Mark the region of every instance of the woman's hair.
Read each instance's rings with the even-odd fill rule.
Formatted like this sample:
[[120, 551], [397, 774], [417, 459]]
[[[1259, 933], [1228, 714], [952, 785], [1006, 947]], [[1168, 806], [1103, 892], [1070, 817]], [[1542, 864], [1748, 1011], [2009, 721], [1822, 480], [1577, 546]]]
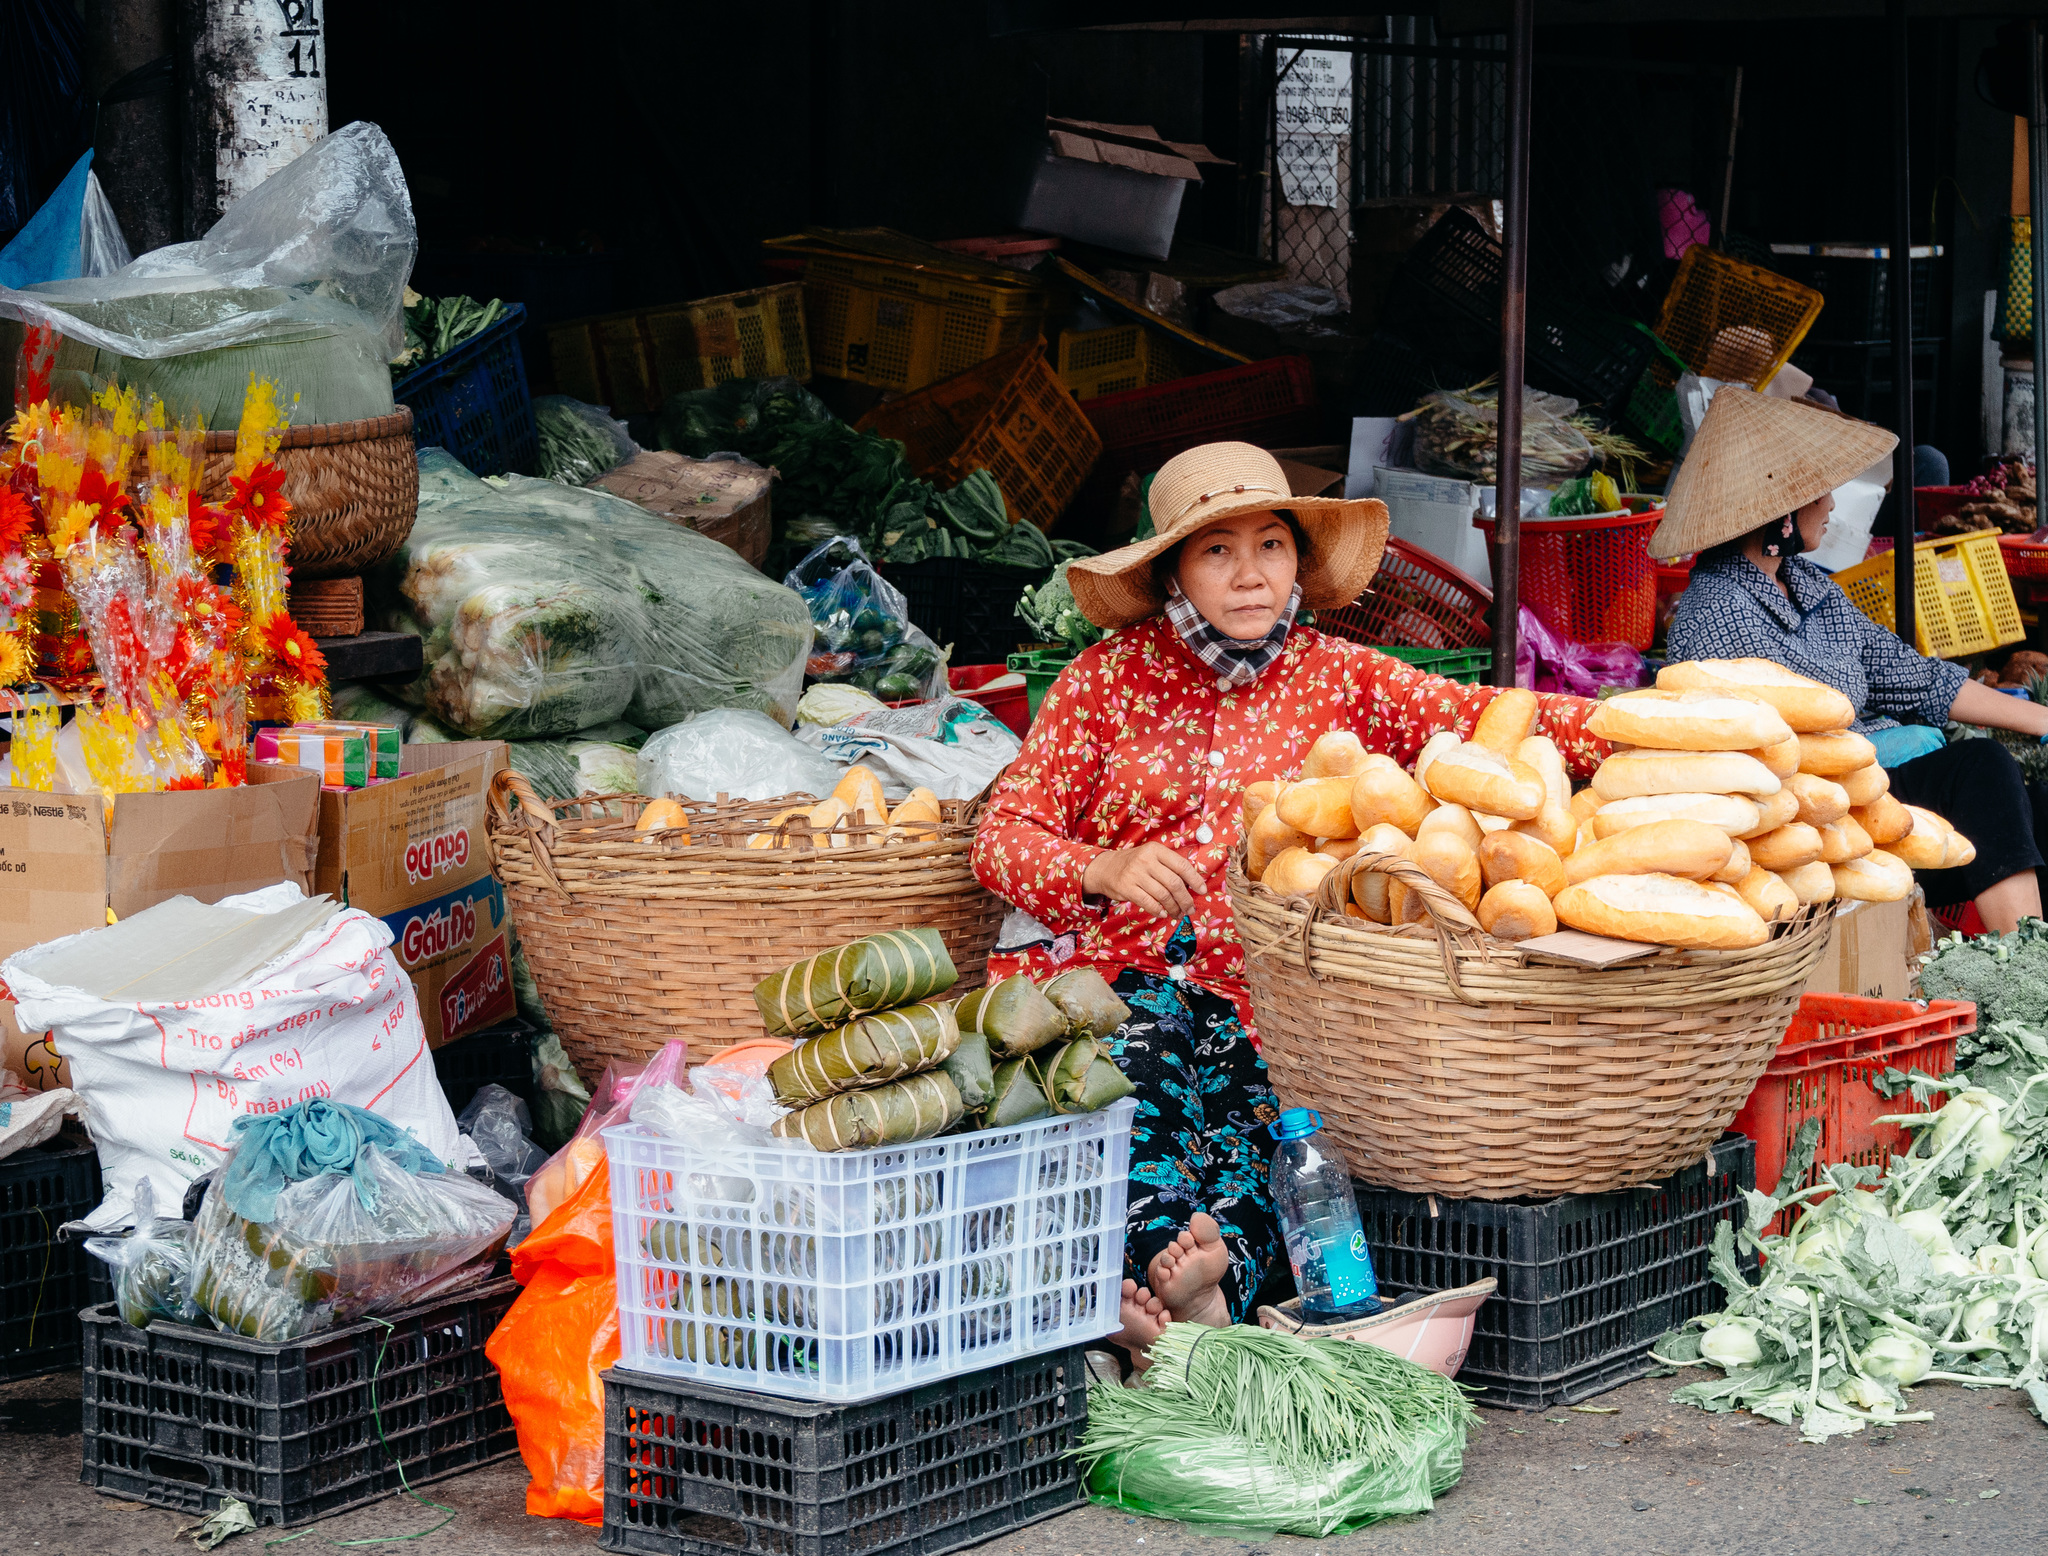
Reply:
[[1751, 531], [1703, 549], [1697, 557], [1700, 562], [1718, 561], [1742, 555], [1750, 539], [1760, 536], [1771, 539], [1770, 531], [1778, 530], [1789, 517], [1797, 528], [1797, 513], [1768, 520]]
[[[1154, 586], [1163, 598], [1170, 593], [1170, 587], [1176, 577], [1181, 553], [1187, 541], [1183, 541], [1168, 548], [1152, 560], [1151, 575]], [[1276, 514], [1287, 526], [1293, 538], [1296, 549], [1298, 571], [1305, 571], [1313, 555], [1313, 549], [1306, 533], [1292, 513], [1284, 510], [1276, 510]]]

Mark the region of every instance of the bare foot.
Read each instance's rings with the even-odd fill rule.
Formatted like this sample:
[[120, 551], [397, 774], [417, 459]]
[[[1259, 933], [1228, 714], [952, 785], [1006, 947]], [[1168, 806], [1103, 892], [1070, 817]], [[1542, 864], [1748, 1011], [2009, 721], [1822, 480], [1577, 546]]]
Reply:
[[1130, 1353], [1135, 1369], [1141, 1372], [1150, 1366], [1149, 1347], [1162, 1333], [1169, 1317], [1164, 1301], [1131, 1279], [1125, 1279], [1122, 1286], [1121, 1312], [1122, 1326], [1110, 1339]]
[[1228, 1254], [1223, 1244], [1218, 1223], [1205, 1212], [1195, 1212], [1188, 1228], [1154, 1258], [1148, 1269], [1149, 1286], [1163, 1300], [1170, 1316], [1177, 1321], [1202, 1323], [1214, 1327], [1227, 1327], [1230, 1322], [1220, 1283], [1229, 1268]]

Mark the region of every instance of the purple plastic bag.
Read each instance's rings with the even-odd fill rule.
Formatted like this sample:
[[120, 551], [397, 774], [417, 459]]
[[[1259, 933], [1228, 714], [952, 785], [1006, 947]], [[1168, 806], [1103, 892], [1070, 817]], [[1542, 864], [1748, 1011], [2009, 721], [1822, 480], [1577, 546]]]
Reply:
[[1603, 687], [1636, 688], [1644, 682], [1645, 657], [1630, 645], [1615, 643], [1584, 645], [1569, 641], [1551, 629], [1529, 606], [1519, 607], [1516, 685], [1542, 692], [1559, 692], [1594, 698]]

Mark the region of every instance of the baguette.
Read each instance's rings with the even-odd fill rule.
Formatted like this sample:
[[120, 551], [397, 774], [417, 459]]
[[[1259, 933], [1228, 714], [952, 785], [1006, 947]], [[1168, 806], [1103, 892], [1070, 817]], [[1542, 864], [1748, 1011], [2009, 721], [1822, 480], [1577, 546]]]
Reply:
[[1801, 732], [1801, 771], [1828, 778], [1841, 777], [1875, 763], [1875, 747], [1868, 739], [1847, 729], [1824, 732]]
[[[1461, 900], [1468, 910], [1476, 908], [1482, 894], [1482, 872], [1475, 850], [1454, 834], [1439, 832], [1416, 840], [1409, 852], [1412, 861], [1423, 868], [1438, 884]], [[1427, 917], [1414, 893], [1405, 893], [1411, 900], [1412, 911], [1404, 917], [1401, 904], [1402, 883], [1396, 881], [1393, 895], [1395, 923], [1418, 921]]]
[[1947, 842], [1942, 863], [1942, 868], [1958, 868], [1974, 862], [1977, 851], [1973, 841], [1959, 831], [1951, 829]]
[[1607, 803], [1599, 793], [1588, 785], [1572, 794], [1568, 808], [1575, 822], [1582, 824]]
[[1277, 804], [1259, 813], [1247, 833], [1247, 871], [1254, 880], [1261, 879], [1273, 858], [1289, 848], [1308, 848], [1313, 842], [1312, 836], [1299, 832], [1280, 819]]
[[1469, 743], [1484, 747], [1505, 758], [1513, 754], [1522, 741], [1529, 737], [1539, 710], [1538, 698], [1534, 691], [1512, 686], [1502, 691], [1487, 704], [1476, 720]]
[[1326, 838], [1354, 836], [1361, 830], [1354, 819], [1351, 802], [1355, 780], [1347, 777], [1326, 777], [1289, 784], [1275, 801], [1274, 809], [1280, 821], [1303, 835]]
[[1531, 735], [1520, 742], [1513, 754], [1515, 760], [1525, 765], [1539, 776], [1545, 788], [1545, 807], [1568, 811], [1571, 799], [1570, 779], [1563, 756], [1553, 741], [1547, 737]]
[[[1353, 901], [1369, 921], [1384, 924], [1391, 923], [1390, 876], [1374, 870], [1362, 870], [1351, 878], [1351, 890]], [[1359, 841], [1361, 853], [1383, 853], [1405, 858], [1413, 844], [1407, 836], [1391, 824], [1383, 824], [1370, 829]]]
[[1475, 850], [1486, 835], [1469, 809], [1455, 804], [1440, 804], [1426, 815], [1414, 834], [1417, 839], [1434, 831], [1449, 831], [1464, 839]]
[[1778, 793], [1782, 784], [1761, 762], [1741, 751], [1660, 751], [1632, 750], [1607, 757], [1593, 776], [1593, 786], [1607, 799], [1676, 793], [1742, 793], [1762, 797]]
[[1754, 862], [1764, 868], [1783, 873], [1819, 861], [1823, 851], [1823, 839], [1818, 829], [1804, 823], [1790, 822], [1768, 833], [1746, 840]]
[[1839, 899], [1881, 902], [1901, 900], [1912, 891], [1914, 880], [1912, 869], [1895, 856], [1881, 850], [1874, 850], [1867, 855], [1831, 867], [1835, 893]]
[[1837, 779], [1849, 796], [1852, 806], [1868, 806], [1881, 796], [1888, 794], [1890, 787], [1889, 773], [1880, 765], [1873, 763], [1842, 775]]
[[1241, 802], [1241, 820], [1244, 831], [1248, 834], [1261, 813], [1272, 805], [1282, 785], [1276, 780], [1259, 780], [1245, 786]]
[[1776, 744], [1752, 750], [1748, 753], [1758, 759], [1771, 772], [1782, 780], [1797, 772], [1802, 754], [1797, 735], [1789, 735], [1786, 739]]
[[1361, 847], [1361, 838], [1327, 838], [1317, 840], [1313, 851], [1339, 862], [1351, 857]]
[[1349, 812], [1356, 831], [1361, 834], [1379, 824], [1390, 823], [1413, 837], [1432, 810], [1432, 801], [1421, 785], [1406, 773], [1390, 763], [1386, 766], [1368, 766], [1351, 779], [1348, 797]]
[[1832, 901], [1834, 894], [1834, 879], [1831, 867], [1816, 859], [1791, 870], [1781, 873], [1781, 878], [1802, 905]]
[[1943, 817], [1921, 807], [1906, 805], [1905, 809], [1912, 822], [1911, 830], [1886, 845], [1889, 851], [1913, 869], [1933, 869], [1943, 867], [1948, 848], [1948, 839], [1954, 830]]
[[1739, 896], [1669, 874], [1599, 875], [1571, 885], [1556, 898], [1553, 906], [1561, 923], [1586, 932], [1643, 943], [1661, 944], [1690, 949], [1748, 949], [1764, 943], [1771, 933], [1761, 917]]
[[1487, 890], [1507, 881], [1525, 881], [1541, 889], [1546, 898], [1553, 897], [1568, 884], [1566, 868], [1558, 853], [1546, 843], [1532, 836], [1511, 829], [1490, 834], [1480, 843], [1477, 853], [1483, 883]]
[[1448, 751], [1459, 748], [1465, 742], [1453, 731], [1443, 731], [1430, 737], [1421, 748], [1415, 759], [1412, 770], [1413, 777], [1428, 790], [1427, 772], [1437, 757]]
[[1798, 799], [1790, 790], [1782, 789], [1776, 794], [1758, 800], [1759, 819], [1755, 828], [1735, 834], [1741, 839], [1746, 841], [1797, 820]]
[[1353, 777], [1364, 767], [1369, 756], [1356, 733], [1348, 730], [1331, 730], [1319, 737], [1304, 758], [1301, 773], [1303, 780], [1332, 777]]
[[1543, 783], [1525, 767], [1518, 776], [1508, 758], [1485, 746], [1466, 743], [1444, 751], [1428, 764], [1424, 784], [1430, 794], [1440, 802], [1461, 804], [1476, 813], [1516, 820], [1534, 819], [1540, 812], [1544, 799]]
[[1603, 838], [1650, 821], [1676, 818], [1700, 821], [1719, 827], [1735, 837], [1754, 830], [1761, 816], [1758, 803], [1742, 796], [1701, 793], [1681, 793], [1634, 797], [1602, 803], [1590, 816], [1595, 836]]
[[1569, 885], [1602, 876], [1655, 874], [1704, 879], [1726, 867], [1735, 844], [1726, 831], [1703, 822], [1683, 819], [1669, 819], [1631, 828], [1576, 851], [1562, 863]]
[[1551, 898], [1530, 881], [1506, 880], [1488, 889], [1482, 897], [1476, 911], [1482, 930], [1503, 940], [1518, 941], [1556, 932], [1557, 920]]
[[1312, 895], [1323, 879], [1337, 864], [1336, 860], [1299, 847], [1293, 847], [1283, 851], [1272, 860], [1261, 878], [1261, 883], [1283, 897]]
[[1799, 800], [1799, 809], [1795, 819], [1817, 827], [1840, 820], [1849, 813], [1850, 801], [1844, 787], [1827, 779], [1805, 773], [1796, 773], [1783, 780], [1785, 788], [1791, 791]]
[[1731, 852], [1727, 864], [1710, 876], [1711, 880], [1738, 886], [1756, 869], [1747, 845], [1741, 841], [1731, 840]]
[[1666, 665], [1656, 676], [1659, 689], [1725, 691], [1754, 698], [1772, 706], [1794, 732], [1803, 733], [1840, 728], [1854, 721], [1855, 711], [1848, 698], [1837, 689], [1759, 657], [1738, 659], [1693, 661]]
[[1623, 693], [1598, 703], [1585, 726], [1591, 734], [1633, 747], [1679, 751], [1726, 751], [1773, 747], [1793, 737], [1793, 732], [1771, 706], [1748, 698], [1719, 692], [1649, 689]]
[[1832, 866], [1840, 865], [1865, 856], [1872, 851], [1873, 844], [1868, 834], [1854, 821], [1845, 816], [1842, 820], [1828, 823], [1818, 828], [1822, 841], [1822, 862]]
[[1759, 868], [1753, 868], [1736, 886], [1738, 895], [1768, 923], [1791, 919], [1802, 905], [1798, 895], [1778, 874]]
[[1913, 827], [1913, 819], [1904, 805], [1887, 792], [1879, 792], [1872, 801], [1852, 808], [1849, 813], [1871, 838], [1875, 847], [1885, 848], [1910, 833]]
[[1576, 845], [1577, 829], [1568, 810], [1546, 806], [1534, 819], [1514, 822], [1509, 830], [1536, 838], [1547, 844], [1562, 857], [1574, 851]]

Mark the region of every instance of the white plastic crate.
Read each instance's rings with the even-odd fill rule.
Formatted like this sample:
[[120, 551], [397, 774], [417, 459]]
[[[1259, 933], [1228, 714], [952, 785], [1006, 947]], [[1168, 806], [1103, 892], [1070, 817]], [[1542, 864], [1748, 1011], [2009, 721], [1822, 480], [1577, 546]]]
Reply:
[[1118, 1328], [1133, 1103], [1127, 1098], [1102, 1111], [882, 1149], [829, 1153], [777, 1147], [715, 1152], [624, 1125], [604, 1131], [611, 1172], [623, 1368], [790, 1397], [840, 1403], [885, 1396], [926, 1382], [1103, 1337]]

